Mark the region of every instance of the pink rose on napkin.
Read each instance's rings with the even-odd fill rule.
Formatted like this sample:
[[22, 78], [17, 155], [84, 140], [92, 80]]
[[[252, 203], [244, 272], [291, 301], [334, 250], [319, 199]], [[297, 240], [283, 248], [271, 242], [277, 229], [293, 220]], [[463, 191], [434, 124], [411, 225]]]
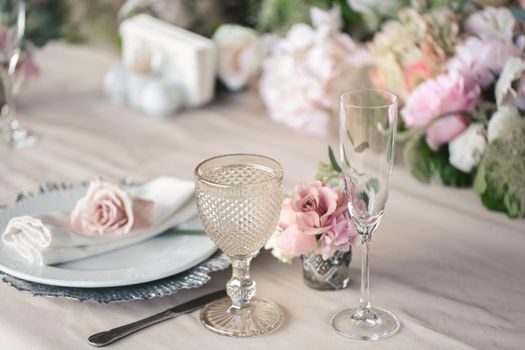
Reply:
[[77, 202], [70, 216], [70, 223], [73, 230], [77, 233], [85, 235], [93, 235], [118, 234], [123, 235], [129, 233], [132, 228], [141, 228], [146, 227], [149, 223], [145, 215], [153, 208], [153, 202], [137, 198], [132, 198], [127, 192], [115, 185], [102, 181], [99, 177], [91, 181], [86, 195]]

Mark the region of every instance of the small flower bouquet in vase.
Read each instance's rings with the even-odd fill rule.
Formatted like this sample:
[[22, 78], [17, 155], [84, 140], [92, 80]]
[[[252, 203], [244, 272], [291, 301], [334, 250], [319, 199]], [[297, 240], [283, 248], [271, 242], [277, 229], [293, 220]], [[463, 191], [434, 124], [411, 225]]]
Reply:
[[[308, 184], [301, 184], [288, 196], [284, 199], [280, 216], [278, 228], [267, 244], [265, 249], [271, 249], [274, 256], [284, 262], [290, 262], [293, 258], [301, 257], [303, 264], [304, 281], [307, 286], [320, 290], [332, 290], [343, 289], [348, 285], [350, 278], [349, 266], [351, 259], [351, 246], [359, 242], [359, 235], [352, 225], [347, 206], [347, 202], [342, 189], [340, 173], [336, 170], [339, 166], [320, 162], [316, 180]], [[335, 163], [332, 150], [329, 157]]]

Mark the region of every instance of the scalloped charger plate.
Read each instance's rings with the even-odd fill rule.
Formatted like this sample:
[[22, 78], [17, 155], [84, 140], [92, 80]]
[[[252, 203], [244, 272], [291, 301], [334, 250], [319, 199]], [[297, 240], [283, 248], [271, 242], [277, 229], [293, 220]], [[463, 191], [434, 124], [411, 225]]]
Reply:
[[[0, 270], [15, 277], [33, 282], [64, 287], [92, 288], [124, 286], [148, 282], [167, 277], [184, 271], [199, 264], [213, 255], [217, 248], [206, 235], [193, 234], [185, 235], [181, 234], [165, 233], [143, 242], [99, 255], [71, 262], [50, 266], [46, 265], [40, 266], [30, 264], [18, 256], [11, 247], [7, 246], [0, 240]], [[58, 189], [21, 200], [14, 205], [0, 212], [0, 232], [3, 232], [8, 222], [12, 217], [20, 215], [36, 215], [59, 211], [67, 211], [71, 209], [79, 198], [85, 193], [86, 187], [82, 185], [66, 189]]]

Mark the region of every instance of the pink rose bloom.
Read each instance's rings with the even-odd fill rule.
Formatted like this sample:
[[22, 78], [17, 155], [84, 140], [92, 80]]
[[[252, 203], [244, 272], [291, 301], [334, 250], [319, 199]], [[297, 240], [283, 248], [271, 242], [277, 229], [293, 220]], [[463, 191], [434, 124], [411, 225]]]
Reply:
[[335, 213], [338, 208], [339, 195], [335, 190], [319, 181], [315, 181], [308, 186], [300, 187], [294, 193], [291, 200], [291, 207], [296, 213], [297, 225], [299, 229], [308, 234], [314, 235], [322, 233], [326, 228], [327, 223], [331, 215]]
[[432, 122], [435, 117], [446, 112], [459, 111], [472, 111], [475, 107], [480, 95], [480, 87], [473, 82], [463, 78], [460, 74], [450, 73], [441, 75], [432, 80], [429, 80], [419, 85], [408, 98], [406, 105], [402, 111], [402, 116], [408, 127], [426, 127]]
[[285, 251], [286, 253], [296, 255], [306, 254], [314, 251], [317, 247], [317, 243], [315, 235], [306, 234], [306, 233], [298, 229], [297, 225], [293, 225], [284, 230], [280, 235], [277, 242], [277, 247]]
[[330, 256], [336, 251], [348, 251], [349, 247], [356, 242], [355, 233], [352, 227], [348, 212], [346, 199], [341, 189], [337, 187], [332, 187], [316, 180], [307, 186], [298, 187], [290, 199], [286, 199], [283, 204], [279, 221], [279, 227], [282, 231], [277, 239], [276, 246], [288, 254], [297, 255], [310, 253], [319, 248], [325, 259]]
[[77, 233], [87, 235], [119, 234], [121, 235], [129, 233], [132, 228], [138, 228], [147, 226], [148, 222], [144, 215], [152, 209], [153, 202], [140, 199], [134, 199], [127, 193], [119, 187], [103, 181], [99, 177], [91, 181], [86, 195], [77, 202], [70, 216], [70, 223], [73, 230]]
[[319, 251], [325, 260], [332, 256], [336, 251], [346, 252], [349, 250], [351, 245], [355, 245], [359, 240], [359, 234], [353, 228], [352, 223], [347, 211], [345, 211], [338, 215], [334, 215], [329, 221], [330, 229], [325, 232], [321, 235]]
[[441, 118], [432, 123], [427, 129], [425, 133], [425, 139], [430, 148], [436, 151], [443, 145], [448, 143], [464, 132], [470, 122], [465, 118], [459, 115], [452, 115]]
[[291, 202], [290, 198], [286, 198], [283, 202], [282, 208], [280, 213], [279, 222], [279, 228], [284, 230], [288, 228], [290, 226], [296, 225], [296, 212], [292, 209], [291, 205], [290, 201]]

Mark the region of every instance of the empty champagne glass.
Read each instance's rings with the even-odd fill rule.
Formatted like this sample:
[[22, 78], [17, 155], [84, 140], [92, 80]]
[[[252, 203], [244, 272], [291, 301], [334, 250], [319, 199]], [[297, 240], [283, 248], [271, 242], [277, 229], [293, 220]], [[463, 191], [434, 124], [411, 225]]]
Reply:
[[394, 155], [394, 150], [397, 126], [397, 96], [391, 92], [371, 89], [363, 89], [346, 92], [340, 96], [340, 147], [346, 197], [351, 218], [362, 239], [361, 290], [359, 307], [341, 311], [332, 318], [332, 326], [339, 335], [358, 340], [377, 340], [391, 336], [399, 330], [400, 324], [396, 316], [389, 311], [371, 306], [369, 299], [369, 252], [373, 235], [380, 222], [387, 200]]
[[34, 135], [20, 124], [16, 117], [15, 94], [15, 77], [17, 67], [23, 53], [22, 48], [22, 44], [25, 28], [26, 8], [24, 0], [4, 0], [0, 5], [0, 34], [2, 43], [0, 45], [0, 71], [5, 99], [5, 103], [1, 111], [0, 119], [3, 119], [0, 125], [0, 130], [5, 137], [8, 144], [13, 148], [22, 148], [30, 146], [34, 143], [36, 139]]
[[235, 154], [215, 157], [200, 163], [195, 170], [197, 206], [205, 231], [212, 240], [232, 261], [233, 277], [227, 282], [227, 293], [229, 297], [218, 300], [207, 305], [201, 312], [201, 321], [209, 330], [222, 335], [237, 337], [247, 337], [269, 333], [282, 325], [283, 313], [279, 306], [269, 301], [254, 297], [256, 287], [254, 281], [250, 279], [250, 261], [264, 245], [276, 228], [282, 203], [282, 167], [277, 161], [263, 156], [246, 154]]

